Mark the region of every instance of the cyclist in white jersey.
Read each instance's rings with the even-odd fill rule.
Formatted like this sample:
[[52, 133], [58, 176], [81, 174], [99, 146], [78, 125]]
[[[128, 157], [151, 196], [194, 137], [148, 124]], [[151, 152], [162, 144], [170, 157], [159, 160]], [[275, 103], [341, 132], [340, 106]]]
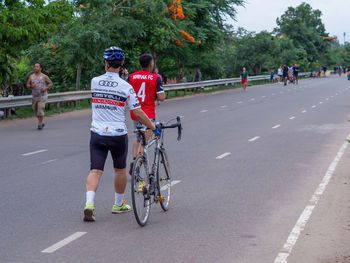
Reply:
[[115, 173], [115, 178], [114, 182], [115, 190], [115, 201], [112, 209], [112, 213], [120, 213], [130, 211], [132, 208], [123, 201], [127, 179], [126, 174], [126, 161], [128, 146], [127, 128], [125, 122], [125, 111], [127, 106], [131, 109], [139, 121], [152, 130], [159, 136], [161, 135], [160, 130], [153, 124], [142, 110], [132, 86], [118, 76], [120, 68], [124, 63], [125, 56], [123, 50], [117, 47], [110, 47], [104, 52], [105, 66], [106, 74], [93, 78], [91, 82], [92, 102], [92, 118], [90, 148], [90, 157], [91, 163], [90, 172], [86, 181], [86, 202], [84, 210], [84, 221], [95, 221], [95, 217], [94, 212], [95, 208], [94, 201], [97, 188], [104, 169], [105, 161], [109, 151], [111, 152]]

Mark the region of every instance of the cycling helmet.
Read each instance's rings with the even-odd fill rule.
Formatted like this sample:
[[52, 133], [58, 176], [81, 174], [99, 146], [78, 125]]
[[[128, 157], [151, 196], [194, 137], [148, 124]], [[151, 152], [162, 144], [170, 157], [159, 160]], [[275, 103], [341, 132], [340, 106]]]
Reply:
[[108, 61], [119, 60], [123, 60], [125, 59], [125, 55], [123, 50], [121, 48], [114, 46], [108, 48], [104, 51], [103, 58]]

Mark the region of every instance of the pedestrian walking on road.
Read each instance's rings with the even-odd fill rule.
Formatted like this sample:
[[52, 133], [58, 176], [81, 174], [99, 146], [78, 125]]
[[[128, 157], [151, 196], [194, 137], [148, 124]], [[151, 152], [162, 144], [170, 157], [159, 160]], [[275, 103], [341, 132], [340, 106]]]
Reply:
[[248, 72], [245, 67], [243, 67], [242, 72], [240, 74], [241, 82], [243, 90], [244, 91], [246, 91], [248, 78]]
[[295, 65], [294, 63], [293, 69], [292, 67], [293, 73], [294, 83], [297, 84], [298, 84], [298, 80], [299, 68], [296, 63]]
[[288, 75], [289, 69], [287, 65], [285, 64], [284, 63], [283, 70], [282, 69], [283, 76], [284, 86], [288, 85], [287, 84]]
[[27, 88], [32, 89], [32, 107], [36, 116], [38, 120], [38, 128], [39, 130], [43, 129], [45, 125], [44, 120], [45, 110], [45, 106], [47, 99], [48, 95], [47, 90], [51, 88], [52, 83], [48, 76], [42, 73], [42, 65], [38, 62], [34, 64], [34, 73], [30, 75], [27, 84]]
[[105, 74], [92, 79], [91, 83], [92, 101], [92, 115], [90, 149], [90, 172], [86, 181], [86, 201], [84, 211], [84, 221], [95, 221], [95, 194], [104, 169], [105, 162], [109, 151], [111, 152], [115, 175], [114, 183], [115, 193], [115, 200], [112, 209], [112, 213], [121, 213], [130, 211], [132, 207], [123, 201], [127, 181], [126, 172], [126, 162], [128, 147], [128, 141], [125, 114], [126, 106], [131, 110], [140, 122], [153, 131], [159, 137], [161, 134], [160, 130], [153, 124], [142, 110], [134, 90], [131, 85], [119, 77], [120, 68], [124, 63], [125, 56], [123, 50], [117, 47], [111, 47], [105, 50], [103, 57], [105, 60]]
[[273, 84], [274, 82], [274, 77], [275, 73], [274, 69], [271, 69], [270, 72], [270, 80]]
[[278, 80], [281, 84], [282, 82], [283, 72], [282, 67], [281, 65], [278, 69]]

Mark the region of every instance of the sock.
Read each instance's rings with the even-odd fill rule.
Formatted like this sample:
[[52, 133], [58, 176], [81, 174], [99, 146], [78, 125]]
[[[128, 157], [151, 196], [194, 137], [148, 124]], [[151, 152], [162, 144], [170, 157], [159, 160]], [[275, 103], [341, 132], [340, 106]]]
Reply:
[[124, 197], [124, 193], [122, 194], [115, 193], [115, 205], [120, 206], [122, 206], [123, 201]]
[[87, 191], [86, 194], [86, 206], [87, 204], [88, 203], [92, 203], [94, 205], [95, 192], [93, 191]]

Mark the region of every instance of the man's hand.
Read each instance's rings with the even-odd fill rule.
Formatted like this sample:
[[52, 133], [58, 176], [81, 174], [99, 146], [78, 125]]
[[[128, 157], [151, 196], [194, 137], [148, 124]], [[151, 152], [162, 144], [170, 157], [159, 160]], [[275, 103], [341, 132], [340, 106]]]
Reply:
[[157, 127], [159, 126], [156, 125], [156, 129], [154, 130], [153, 131], [153, 132], [156, 136], [161, 137], [161, 129]]
[[41, 92], [44, 93], [47, 89], [47, 87], [43, 87], [45, 88], [41, 88]]

